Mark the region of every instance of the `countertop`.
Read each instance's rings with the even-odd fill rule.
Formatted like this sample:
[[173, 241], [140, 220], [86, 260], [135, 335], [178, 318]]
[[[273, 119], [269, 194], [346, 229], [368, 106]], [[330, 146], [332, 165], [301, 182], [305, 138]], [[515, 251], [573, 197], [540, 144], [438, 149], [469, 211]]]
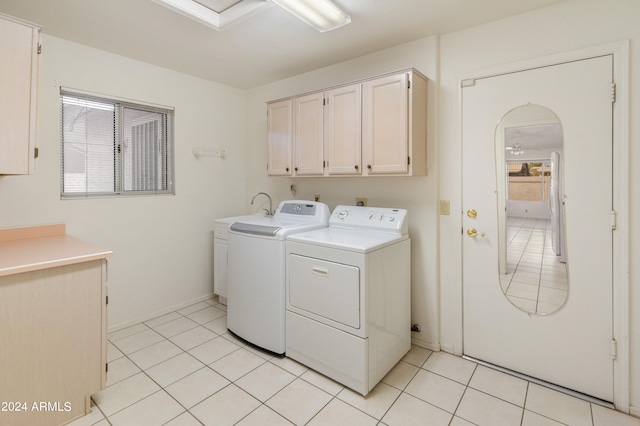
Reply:
[[29, 227], [0, 229], [0, 276], [9, 275], [84, 262], [106, 258], [111, 256], [113, 252], [66, 234], [64, 224]]

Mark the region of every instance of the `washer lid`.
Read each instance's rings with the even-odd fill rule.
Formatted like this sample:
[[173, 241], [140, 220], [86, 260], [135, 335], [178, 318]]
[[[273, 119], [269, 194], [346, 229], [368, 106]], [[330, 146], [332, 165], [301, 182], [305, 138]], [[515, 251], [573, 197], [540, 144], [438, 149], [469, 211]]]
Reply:
[[250, 234], [274, 237], [281, 228], [277, 226], [269, 226], [247, 223], [235, 222], [230, 225], [230, 230], [243, 233]]
[[289, 235], [313, 230], [327, 226], [327, 222], [301, 222], [294, 220], [293, 221], [286, 217], [268, 216], [255, 216], [238, 221], [231, 224], [230, 229], [230, 234], [239, 233], [283, 240]]
[[397, 242], [408, 239], [408, 234], [401, 235], [359, 231], [347, 229], [342, 229], [329, 227], [287, 236], [288, 241], [298, 242], [361, 253], [368, 253]]

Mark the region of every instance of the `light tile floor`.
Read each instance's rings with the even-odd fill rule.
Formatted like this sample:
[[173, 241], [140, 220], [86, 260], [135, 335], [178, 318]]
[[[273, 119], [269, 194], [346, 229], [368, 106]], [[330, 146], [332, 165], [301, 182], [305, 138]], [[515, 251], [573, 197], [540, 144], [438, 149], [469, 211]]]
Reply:
[[565, 303], [568, 293], [568, 285], [566, 265], [559, 261], [552, 248], [552, 236], [550, 220], [509, 217], [507, 223], [507, 273], [500, 277], [502, 288], [507, 297], [512, 303], [525, 311], [540, 314], [550, 314], [559, 309]]
[[227, 332], [225, 306], [213, 299], [110, 334], [108, 347], [109, 369], [107, 388], [94, 396], [92, 413], [74, 422], [73, 426], [104, 425], [243, 425], [386, 425], [390, 426], [433, 425], [465, 426], [472, 425], [506, 426], [513, 425], [539, 426], [550, 425], [640, 426], [640, 420], [485, 367], [443, 352], [434, 352], [415, 346], [366, 398], [288, 358], [274, 357], [246, 345]]

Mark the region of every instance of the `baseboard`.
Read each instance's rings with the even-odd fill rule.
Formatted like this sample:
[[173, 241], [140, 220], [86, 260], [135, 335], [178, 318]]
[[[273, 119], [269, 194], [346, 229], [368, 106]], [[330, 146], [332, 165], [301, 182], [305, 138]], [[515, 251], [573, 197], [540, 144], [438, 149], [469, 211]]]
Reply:
[[441, 351], [458, 356], [461, 356], [461, 354], [456, 354], [453, 346], [447, 345], [440, 345], [441, 347]]
[[108, 327], [108, 333], [110, 333], [153, 319], [158, 317], [181, 309], [186, 307], [215, 297], [215, 294], [211, 293], [211, 294], [193, 299], [187, 302], [171, 306], [155, 312], [151, 314], [139, 317], [135, 319], [111, 326]]
[[640, 418], [640, 407], [630, 406], [629, 413], [631, 415]]
[[438, 344], [427, 342], [414, 338], [412, 338], [411, 341], [412, 344], [420, 347], [428, 349], [432, 351], [436, 352], [441, 350], [440, 345]]

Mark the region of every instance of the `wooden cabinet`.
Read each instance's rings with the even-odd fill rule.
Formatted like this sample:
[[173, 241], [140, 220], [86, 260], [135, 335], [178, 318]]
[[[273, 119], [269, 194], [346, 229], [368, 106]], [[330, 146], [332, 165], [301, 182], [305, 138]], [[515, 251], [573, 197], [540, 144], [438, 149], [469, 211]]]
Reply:
[[[427, 78], [415, 70], [410, 69], [347, 85], [337, 87], [268, 104], [268, 175], [293, 176], [422, 176], [426, 175], [426, 144]], [[293, 165], [290, 160], [292, 151], [294, 156]]]
[[288, 99], [279, 102], [269, 103], [267, 107], [267, 124], [268, 130], [267, 153], [267, 170], [269, 176], [292, 176], [292, 155], [293, 133], [293, 99]]
[[[357, 175], [361, 173], [361, 84], [356, 84], [326, 91], [299, 96], [289, 100], [280, 101], [268, 104], [268, 168], [270, 176], [296, 176]], [[288, 161], [289, 153], [293, 153], [293, 163]], [[289, 113], [288, 108], [292, 108], [292, 114]]]
[[39, 36], [41, 28], [37, 26], [0, 13], [0, 51], [3, 57], [0, 66], [0, 126], [3, 130], [0, 139], [0, 175], [25, 175], [34, 171], [36, 152], [36, 132]]
[[330, 176], [360, 175], [362, 171], [361, 160], [361, 83], [337, 88], [325, 92], [326, 103], [325, 110], [325, 126], [324, 135], [325, 157], [327, 163], [326, 174]]
[[323, 111], [324, 97], [322, 92], [320, 92], [294, 98], [294, 136], [293, 140], [294, 160], [294, 176], [322, 176], [324, 173], [324, 137], [323, 133], [324, 125], [324, 115]]
[[426, 174], [426, 120], [427, 78], [412, 70], [363, 82], [363, 135], [362, 140], [363, 162], [366, 166], [364, 175], [395, 175], [422, 176]]
[[90, 412], [90, 396], [104, 389], [106, 380], [107, 344], [106, 259], [111, 253], [69, 236], [51, 233], [64, 227], [53, 226], [0, 230], [0, 335], [0, 401], [13, 404], [0, 412], [0, 424], [42, 426], [65, 424]]

